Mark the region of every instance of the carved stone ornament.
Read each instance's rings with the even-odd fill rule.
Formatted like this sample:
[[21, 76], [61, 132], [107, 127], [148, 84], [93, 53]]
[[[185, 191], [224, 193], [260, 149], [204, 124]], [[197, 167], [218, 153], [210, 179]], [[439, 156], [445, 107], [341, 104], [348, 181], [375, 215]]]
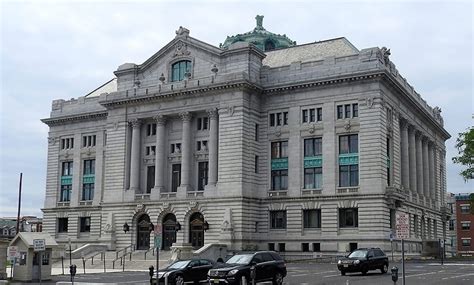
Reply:
[[165, 211], [170, 211], [171, 209], [171, 204], [168, 202], [163, 202], [162, 207], [164, 212]]
[[374, 99], [372, 98], [368, 98], [366, 99], [366, 103], [368, 107], [368, 108], [372, 108], [374, 103]]
[[187, 46], [186, 44], [182, 42], [178, 42], [175, 47], [174, 57], [179, 56], [186, 56], [190, 55], [190, 51], [188, 51]]
[[197, 201], [190, 201], [189, 203], [189, 207], [192, 209], [197, 209], [199, 204], [198, 203]]
[[349, 121], [347, 121], [344, 126], [344, 128], [347, 132], [348, 131], [350, 130], [352, 126], [351, 127], [351, 122]]
[[165, 125], [167, 120], [168, 119], [164, 116], [162, 115], [158, 115], [154, 117], [153, 118], [157, 124], [158, 125]]
[[391, 54], [390, 49], [386, 48], [387, 47], [382, 47], [381, 50], [382, 57], [385, 64], [386, 65], [388, 65], [390, 62], [389, 57]]
[[144, 212], [145, 210], [145, 205], [143, 204], [137, 204], [135, 211], [136, 213], [140, 212]]
[[311, 124], [308, 130], [309, 133], [312, 134], [315, 132], [315, 125], [313, 124]]
[[159, 81], [163, 84], [164, 83], [166, 79], [163, 73], [162, 73], [160, 77], [159, 76]]
[[211, 119], [216, 119], [218, 116], [218, 112], [216, 108], [211, 109], [207, 110], [208, 116]]
[[216, 65], [215, 63], [211, 69], [211, 72], [215, 74], [217, 74], [218, 70], [217, 66]]
[[178, 28], [179, 29], [175, 31], [177, 37], [178, 36], [189, 36], [190, 30], [181, 26]]
[[48, 144], [53, 145], [56, 143], [56, 138], [54, 137], [48, 137]]
[[133, 119], [129, 121], [129, 123], [132, 127], [133, 128], [139, 128], [141, 125], [141, 121], [138, 119]]
[[191, 121], [192, 117], [192, 114], [189, 112], [183, 112], [179, 114], [179, 115], [183, 121]]
[[234, 112], [234, 106], [229, 106], [227, 107], [227, 111], [229, 115], [229, 116], [233, 116]]
[[275, 136], [280, 137], [282, 134], [281, 129], [279, 128], [275, 130]]
[[116, 121], [113, 125], [113, 129], [116, 130], [118, 129], [119, 123], [117, 122]]

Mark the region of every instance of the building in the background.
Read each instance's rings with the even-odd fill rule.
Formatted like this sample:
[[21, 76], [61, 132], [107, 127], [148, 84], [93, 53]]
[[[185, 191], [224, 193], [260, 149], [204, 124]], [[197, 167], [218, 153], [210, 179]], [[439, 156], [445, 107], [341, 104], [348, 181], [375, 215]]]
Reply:
[[12, 239], [16, 234], [16, 226], [17, 222], [16, 219], [6, 217], [4, 218], [0, 218], [0, 236], [1, 238]]
[[[20, 218], [19, 231], [22, 232], [42, 232], [42, 219], [35, 216], [24, 216]], [[12, 239], [17, 233], [16, 230], [17, 218], [15, 217], [4, 217], [0, 219], [0, 237]]]
[[447, 193], [446, 196], [447, 205], [449, 216], [448, 223], [446, 231], [445, 246], [445, 252], [447, 257], [456, 256], [457, 254], [457, 236], [456, 232], [457, 228], [456, 219], [456, 203], [455, 194], [451, 193]]
[[457, 251], [458, 255], [463, 256], [473, 256], [474, 254], [474, 194], [465, 193], [463, 194], [456, 194], [455, 197], [456, 205], [455, 203], [456, 221], [457, 245]]
[[138, 249], [149, 249], [151, 224], [162, 224], [163, 249], [169, 249], [172, 243], [191, 243], [196, 249], [208, 243], [226, 243], [232, 250], [271, 249], [280, 251], [337, 253], [360, 247], [379, 247], [390, 250], [390, 234], [395, 228], [396, 212], [409, 214], [410, 233], [406, 242], [409, 253], [422, 253], [423, 242], [443, 239], [447, 210], [445, 198], [446, 189], [445, 142], [450, 136], [444, 128], [440, 107], [430, 107], [401, 74], [390, 59], [390, 49], [374, 47], [358, 50], [345, 37], [298, 45], [287, 37], [271, 33], [263, 28], [262, 17], [257, 17], [257, 27], [252, 31], [227, 38], [220, 48], [191, 37], [188, 29], [180, 27], [174, 39], [141, 64], [124, 63], [115, 70], [117, 91], [98, 92], [71, 100], [53, 100], [50, 118], [42, 119], [49, 127], [46, 194], [44, 209], [44, 230], [64, 244], [70, 239], [76, 244], [106, 244], [111, 248], [122, 248], [132, 245]]

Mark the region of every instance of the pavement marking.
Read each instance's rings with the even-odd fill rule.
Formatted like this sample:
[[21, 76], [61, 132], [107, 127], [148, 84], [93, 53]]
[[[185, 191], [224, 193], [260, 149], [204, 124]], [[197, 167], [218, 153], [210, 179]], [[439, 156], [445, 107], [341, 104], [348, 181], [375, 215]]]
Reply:
[[474, 273], [470, 273], [468, 274], [459, 275], [455, 276], [447, 277], [442, 278], [442, 280], [454, 279], [457, 278], [470, 276], [474, 276]]
[[333, 275], [323, 276], [323, 278], [327, 278], [332, 277], [340, 276], [340, 274], [336, 274], [338, 275]]
[[411, 275], [406, 275], [406, 277], [413, 277], [426, 275], [430, 275], [438, 273], [439, 272], [430, 272], [426, 273], [423, 273]]

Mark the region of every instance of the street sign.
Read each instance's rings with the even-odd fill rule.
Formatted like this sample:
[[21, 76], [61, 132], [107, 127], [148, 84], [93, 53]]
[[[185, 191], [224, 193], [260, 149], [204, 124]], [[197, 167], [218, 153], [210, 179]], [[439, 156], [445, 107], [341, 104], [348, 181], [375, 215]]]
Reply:
[[161, 223], [157, 223], [154, 227], [154, 234], [155, 236], [160, 235], [161, 237], [162, 233], [162, 225]]
[[407, 213], [397, 212], [396, 215], [396, 235], [397, 239], [408, 239], [410, 234], [409, 216]]
[[161, 235], [159, 236], [155, 236], [154, 239], [154, 244], [155, 248], [159, 248], [157, 249], [161, 248], [162, 239]]
[[11, 260], [16, 259], [14, 258], [19, 258], [20, 254], [19, 255], [18, 247], [16, 246], [11, 246], [9, 247], [8, 248], [8, 259]]
[[394, 236], [394, 235], [392, 231], [391, 231], [389, 235], [390, 240], [392, 243]]
[[157, 223], [154, 228], [154, 244], [155, 248], [161, 248], [162, 238], [162, 225], [161, 223]]
[[34, 239], [33, 242], [33, 247], [35, 252], [41, 251], [45, 251], [45, 240], [43, 239]]

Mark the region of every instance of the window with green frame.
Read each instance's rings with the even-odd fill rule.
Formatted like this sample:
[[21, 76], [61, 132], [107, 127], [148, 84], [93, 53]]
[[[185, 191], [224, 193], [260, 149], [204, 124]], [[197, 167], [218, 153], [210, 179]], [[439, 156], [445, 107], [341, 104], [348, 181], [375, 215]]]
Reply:
[[185, 77], [185, 73], [187, 72], [191, 72], [191, 61], [185, 60], [181, 61], [180, 61], [173, 64], [172, 67], [171, 81], [180, 81], [184, 79]]

